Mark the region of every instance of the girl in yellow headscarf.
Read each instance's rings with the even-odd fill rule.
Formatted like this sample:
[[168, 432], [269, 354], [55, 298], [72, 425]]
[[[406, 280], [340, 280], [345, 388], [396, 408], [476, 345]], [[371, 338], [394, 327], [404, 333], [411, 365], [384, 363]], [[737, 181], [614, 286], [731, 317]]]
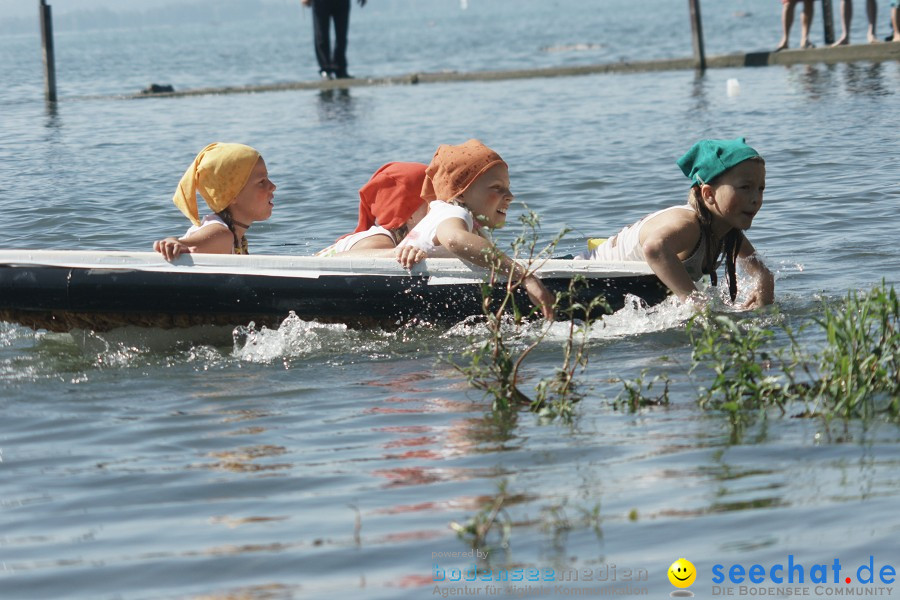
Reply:
[[[241, 144], [215, 142], [209, 145], [200, 152], [182, 177], [172, 201], [193, 224], [181, 238], [170, 237], [154, 242], [153, 248], [169, 261], [185, 253], [248, 254], [245, 233], [253, 222], [266, 220], [271, 216], [276, 185], [269, 180], [265, 162], [257, 150]], [[213, 212], [200, 220], [197, 201], [198, 192]]]

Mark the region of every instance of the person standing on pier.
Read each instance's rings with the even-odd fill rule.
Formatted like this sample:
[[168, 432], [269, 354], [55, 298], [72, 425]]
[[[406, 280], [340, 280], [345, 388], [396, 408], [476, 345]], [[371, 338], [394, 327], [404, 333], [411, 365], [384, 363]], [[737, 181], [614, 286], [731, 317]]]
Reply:
[[[320, 76], [324, 79], [351, 78], [347, 70], [346, 50], [351, 0], [300, 0], [304, 6], [311, 6], [313, 15], [314, 43], [316, 55], [320, 70]], [[332, 50], [330, 39], [331, 22], [334, 22], [335, 42]], [[357, 0], [360, 7], [365, 6], [366, 0]]]
[[[789, 35], [794, 19], [796, 4], [801, 0], [782, 0], [783, 7], [782, 16], [783, 36], [780, 42], [776, 48], [775, 52], [789, 48]], [[804, 8], [801, 23], [801, 37], [800, 48], [804, 49], [815, 47], [809, 40], [809, 33], [814, 11], [814, 0], [803, 0]]]
[[[852, 0], [841, 0], [841, 18], [842, 32], [841, 37], [832, 46], [848, 45], [850, 42], [850, 25], [852, 20], [853, 10]], [[876, 0], [866, 0], [866, 6], [869, 25], [867, 35], [869, 43], [874, 43], [878, 41], [875, 32], [876, 28], [877, 8]]]
[[892, 0], [891, 5], [891, 19], [893, 34], [891, 41], [900, 42], [900, 0]]

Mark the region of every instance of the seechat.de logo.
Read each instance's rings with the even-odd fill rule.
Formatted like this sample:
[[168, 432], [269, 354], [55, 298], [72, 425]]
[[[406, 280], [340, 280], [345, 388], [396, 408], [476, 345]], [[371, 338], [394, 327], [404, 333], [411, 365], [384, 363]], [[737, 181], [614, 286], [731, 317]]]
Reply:
[[807, 583], [825, 584], [854, 583], [853, 574], [856, 578], [856, 582], [863, 584], [893, 584], [896, 577], [896, 570], [891, 564], [877, 565], [874, 556], [870, 556], [868, 562], [853, 568], [847, 573], [837, 557], [830, 563], [820, 563], [809, 565], [795, 560], [795, 556], [789, 553], [786, 563], [776, 563], [767, 570], [763, 565], [755, 564], [747, 567], [737, 562], [726, 569], [724, 565], [717, 564], [712, 567], [712, 583], [717, 584], [725, 582], [735, 584], [747, 583], [758, 584], [774, 583], [779, 584], [803, 584]]
[[833, 598], [838, 596], [858, 598], [864, 596], [890, 596], [894, 589], [893, 585], [896, 580], [897, 570], [892, 564], [886, 564], [870, 555], [867, 561], [845, 565], [838, 558], [810, 564], [800, 560], [789, 554], [787, 560], [769, 565], [736, 563], [729, 566], [718, 564], [713, 565], [711, 570], [712, 596], [769, 597], [773, 596], [798, 595]]

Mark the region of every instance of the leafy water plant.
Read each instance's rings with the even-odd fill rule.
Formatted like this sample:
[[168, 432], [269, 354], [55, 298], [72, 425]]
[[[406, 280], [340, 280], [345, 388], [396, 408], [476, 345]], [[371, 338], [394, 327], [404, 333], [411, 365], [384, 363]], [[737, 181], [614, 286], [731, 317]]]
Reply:
[[810, 352], [801, 346], [794, 331], [783, 322], [780, 326], [789, 344], [785, 347], [774, 347], [775, 332], [747, 320], [740, 322], [728, 315], [714, 315], [707, 311], [687, 324], [693, 346], [691, 373], [703, 365], [711, 370], [714, 376], [706, 387], [701, 388], [698, 401], [701, 407], [722, 410], [728, 414], [733, 427], [740, 427], [753, 411], [766, 415], [769, 408], [777, 407], [783, 416], [789, 404], [804, 403], [803, 416], [819, 416], [828, 422], [837, 417], [844, 419], [884, 417], [894, 421], [900, 420], [900, 305], [895, 289], [883, 283], [866, 293], [850, 292], [841, 302], [833, 303], [823, 302], [822, 314], [801, 330], [819, 327], [824, 340], [819, 352]]
[[497, 482], [497, 494], [483, 498], [483, 504], [479, 511], [463, 522], [451, 521], [448, 526], [471, 548], [483, 551], [477, 555], [487, 558], [496, 556], [494, 550], [509, 550], [513, 526], [518, 528], [538, 526], [541, 530], [549, 535], [552, 544], [558, 551], [564, 551], [565, 547], [564, 541], [569, 532], [578, 529], [590, 529], [598, 539], [603, 539], [601, 508], [600, 501], [595, 502], [590, 508], [575, 505], [575, 513], [573, 518], [567, 509], [568, 499], [564, 497], [560, 501], [541, 508], [539, 519], [522, 519], [514, 522], [508, 513], [507, 508], [533, 499], [521, 494], [516, 494], [508, 492], [509, 484], [507, 478]]
[[900, 420], [900, 303], [892, 285], [889, 289], [884, 282], [864, 295], [851, 290], [841, 303], [834, 307], [825, 304], [822, 316], [814, 320], [824, 330], [827, 344], [818, 358], [817, 379], [808, 392], [816, 399], [815, 411], [820, 411], [828, 418], [838, 416], [846, 419], [885, 416], [893, 420]]
[[[452, 364], [456, 369], [466, 377], [470, 385], [493, 397], [492, 410], [505, 412], [516, 406], [527, 405], [538, 412], [543, 406], [543, 402], [531, 400], [520, 388], [520, 370], [524, 360], [546, 335], [547, 328], [521, 350], [515, 350], [507, 341], [509, 327], [519, 327], [525, 318], [535, 313], [536, 307], [524, 313], [517, 299], [517, 291], [522, 287], [527, 276], [533, 274], [543, 261], [548, 260], [567, 230], [563, 230], [545, 246], [539, 249], [539, 217], [532, 211], [526, 209], [519, 219], [523, 229], [512, 243], [510, 257], [524, 264], [525, 273], [518, 276], [511, 272], [504, 273], [502, 255], [498, 252], [486, 257], [490, 265], [488, 272], [481, 285], [482, 303], [482, 314], [487, 332], [487, 337], [470, 348], [463, 356], [468, 359], [467, 364]], [[503, 290], [498, 299], [495, 290], [499, 288]]]
[[577, 301], [579, 287], [585, 285], [586, 281], [581, 275], [571, 278], [567, 291], [560, 295], [557, 305], [561, 308], [557, 311], [565, 317], [567, 330], [563, 348], [563, 363], [556, 368], [552, 377], [541, 379], [535, 387], [536, 396], [530, 409], [547, 418], [561, 418], [569, 422], [574, 415], [574, 405], [584, 397], [577, 381], [577, 374], [584, 371], [587, 367], [589, 358], [588, 345], [591, 328], [595, 320], [592, 315], [609, 311], [609, 304], [602, 295], [591, 299], [587, 304]]
[[463, 524], [453, 521], [449, 525], [457, 534], [459, 538], [467, 542], [471, 548], [485, 550], [489, 555], [492, 548], [488, 542], [488, 536], [496, 525], [500, 530], [496, 533], [499, 537], [499, 548], [508, 548], [512, 525], [512, 522], [504, 506], [510, 498], [507, 492], [508, 482], [504, 480], [498, 484], [498, 493], [487, 502], [481, 510]]
[[[631, 412], [636, 412], [643, 407], [669, 405], [669, 388], [670, 380], [666, 373], [655, 375], [652, 379], [646, 380], [649, 369], [644, 368], [637, 378], [632, 380], [621, 378], [617, 379], [623, 385], [623, 389], [612, 403], [615, 408], [626, 408]], [[662, 388], [658, 393], [652, 391], [658, 383]]]
[[691, 373], [701, 366], [708, 366], [715, 375], [706, 387], [701, 389], [698, 401], [701, 407], [725, 410], [731, 413], [775, 405], [784, 413], [781, 379], [767, 373], [767, 369], [772, 363], [775, 352], [770, 348], [775, 336], [773, 331], [759, 326], [748, 320], [742, 323], [727, 315], [716, 315], [707, 310], [689, 321], [687, 327], [693, 348]]
[[570, 518], [566, 510], [569, 498], [563, 498], [560, 502], [541, 508], [541, 526], [544, 531], [552, 534], [555, 541], [572, 530], [584, 528], [592, 529], [598, 539], [603, 537], [602, 527], [601, 506], [599, 500], [589, 509], [582, 506], [574, 506], [577, 514], [574, 518]]
[[703, 366], [712, 371], [713, 376], [708, 385], [699, 387], [698, 402], [701, 408], [720, 410], [727, 415], [731, 428], [732, 439], [738, 442], [746, 425], [759, 417], [766, 418], [770, 407], [777, 407], [782, 415], [786, 413], [785, 405], [792, 396], [793, 376], [783, 376], [783, 371], [771, 368], [781, 353], [774, 347], [775, 333], [771, 330], [760, 326], [751, 320], [738, 321], [727, 315], [715, 315], [708, 308], [688, 322], [687, 328], [693, 347], [690, 375]]

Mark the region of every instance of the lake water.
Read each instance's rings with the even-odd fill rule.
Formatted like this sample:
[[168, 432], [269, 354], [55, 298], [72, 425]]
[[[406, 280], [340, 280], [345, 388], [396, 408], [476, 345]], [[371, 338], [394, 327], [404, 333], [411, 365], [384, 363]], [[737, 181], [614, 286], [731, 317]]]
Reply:
[[[588, 391], [571, 424], [541, 421], [526, 411], [500, 424], [487, 416], [491, 406], [448, 364], [479, 334], [464, 326], [380, 332], [289, 320], [278, 330], [252, 331], [236, 345], [189, 332], [45, 333], [0, 322], [0, 595], [4, 598], [173, 598], [433, 598], [436, 577], [470, 567], [469, 548], [448, 525], [468, 522], [505, 487], [510, 546], [493, 550], [487, 563], [492, 569], [589, 570], [602, 581], [571, 583], [551, 595], [631, 587], [661, 598], [673, 590], [664, 572], [681, 555], [697, 565], [696, 596], [713, 596], [712, 566], [803, 563], [832, 565], [836, 557], [854, 582], [862, 564], [899, 566], [900, 433], [895, 425], [851, 423], [827, 434], [820, 421], [774, 417], [733, 442], [725, 416], [697, 408], [696, 388], [706, 384], [701, 374], [688, 375], [690, 349], [682, 309], [668, 305], [652, 313], [622, 312], [593, 327], [583, 385]], [[748, 235], [776, 274], [777, 308], [797, 322], [820, 313], [821, 301], [898, 279], [897, 213], [900, 64], [893, 62], [640, 74], [135, 100], [118, 99], [155, 81], [185, 88], [300, 80], [315, 75], [309, 16], [285, 1], [283, 18], [88, 32], [61, 32], [56, 39], [61, 103], [50, 109], [43, 104], [38, 36], [33, 32], [0, 37], [0, 192], [6, 248], [148, 250], [152, 240], [187, 228], [170, 197], [185, 166], [211, 140], [241, 141], [261, 149], [277, 187], [274, 216], [250, 232], [251, 252], [308, 255], [354, 227], [358, 188], [379, 165], [390, 160], [428, 160], [437, 145], [479, 137], [507, 159], [516, 196], [541, 214], [546, 238], [568, 225], [562, 251], [582, 250], [585, 237], [607, 234], [651, 211], [686, 199], [687, 188], [674, 160], [698, 138], [744, 136], [767, 160], [766, 203]], [[423, 71], [504, 69], [686, 56], [691, 50], [686, 2], [647, 1], [636, 11], [628, 0], [470, 0], [465, 11], [456, 0], [377, 0], [353, 9], [349, 61], [358, 77]], [[704, 3], [704, 22], [708, 54], [772, 48], [779, 37], [780, 4], [746, 0], [727, 4]], [[645, 370], [671, 377], [671, 406], [630, 414], [611, 406], [625, 379]], [[560, 364], [565, 327], [558, 323], [526, 363], [527, 389]], [[729, 98], [725, 82], [738, 78], [742, 94]], [[628, 582], [625, 571], [648, 572], [648, 581]], [[806, 581], [811, 596], [836, 596]]]

